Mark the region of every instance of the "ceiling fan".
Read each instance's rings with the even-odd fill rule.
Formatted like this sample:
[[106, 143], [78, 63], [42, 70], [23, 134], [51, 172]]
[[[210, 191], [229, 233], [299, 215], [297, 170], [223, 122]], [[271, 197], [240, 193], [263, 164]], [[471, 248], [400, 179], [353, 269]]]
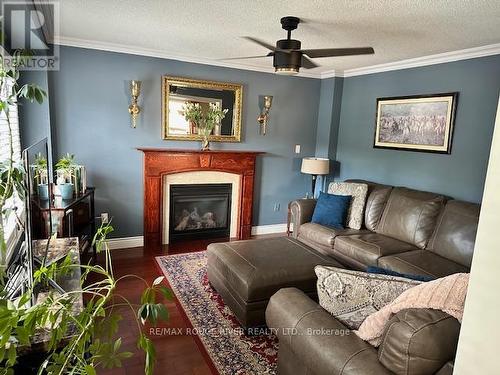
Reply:
[[301, 49], [301, 41], [293, 39], [291, 39], [291, 32], [296, 29], [301, 20], [297, 17], [289, 16], [281, 18], [280, 21], [283, 29], [287, 31], [287, 39], [278, 40], [275, 47], [259, 39], [252, 37], [243, 37], [270, 50], [269, 54], [262, 56], [253, 56], [230, 58], [224, 60], [244, 59], [266, 57], [273, 57], [273, 65], [277, 74], [292, 75], [297, 74], [301, 67], [307, 69], [318, 67], [310, 58], [330, 57], [356, 55], [373, 54], [375, 50], [371, 47], [349, 48], [304, 49]]

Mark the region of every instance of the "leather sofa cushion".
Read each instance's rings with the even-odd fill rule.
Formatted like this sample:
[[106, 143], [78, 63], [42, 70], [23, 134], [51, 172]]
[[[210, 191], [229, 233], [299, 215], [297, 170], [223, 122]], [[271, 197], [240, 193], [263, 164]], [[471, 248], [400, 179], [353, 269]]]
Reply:
[[298, 240], [304, 239], [309, 243], [325, 246], [332, 248], [336, 237], [342, 235], [348, 235], [352, 234], [363, 233], [364, 232], [353, 229], [347, 228], [342, 229], [327, 227], [319, 224], [313, 223], [306, 223], [299, 226]]
[[388, 256], [383, 257], [378, 260], [379, 267], [390, 269], [402, 273], [418, 275], [429, 275], [437, 278], [447, 276], [456, 273], [470, 272], [468, 268], [427, 250], [416, 250], [414, 251]]
[[365, 217], [365, 224], [366, 228], [372, 231], [375, 231], [379, 223], [384, 209], [386, 205], [388, 199], [392, 190], [392, 186], [382, 185], [376, 184], [371, 186], [371, 192], [369, 189], [369, 193], [366, 204]]
[[436, 228], [426, 249], [430, 250], [443, 257], [470, 268], [473, 254], [475, 240], [479, 218], [480, 205], [456, 200], [450, 200], [445, 206], [443, 211], [438, 219]]
[[408, 243], [377, 233], [367, 233], [363, 234], [346, 236], [340, 236], [336, 238], [334, 246], [334, 254], [338, 252], [342, 255], [342, 258], [350, 258], [354, 260], [358, 263], [362, 263], [366, 266], [374, 266], [378, 265], [377, 260], [381, 257], [408, 251], [416, 250], [416, 247]]
[[380, 362], [395, 374], [402, 375], [411, 375], [432, 374], [438, 371], [450, 360], [454, 358], [459, 337], [460, 323], [453, 317], [439, 310], [425, 309], [408, 309], [399, 312], [392, 317], [387, 326], [378, 354]]
[[392, 186], [380, 184], [368, 181], [362, 180], [346, 180], [346, 182], [350, 182], [365, 183], [368, 185], [368, 190], [365, 209], [364, 217], [364, 221], [365, 227], [369, 230], [374, 231], [379, 223], [383, 212], [390, 194], [393, 188]]
[[276, 291], [283, 287], [296, 287], [306, 292], [316, 291], [316, 276], [313, 268], [318, 264], [343, 267], [332, 258], [325, 256], [296, 240], [288, 237], [277, 237], [267, 239], [239, 241], [224, 243], [218, 243], [210, 244], [207, 248], [207, 263], [209, 278], [212, 270], [216, 271], [220, 278], [224, 280], [233, 293], [237, 294], [243, 301], [252, 302], [270, 298]]
[[382, 234], [413, 244], [418, 247], [423, 249], [427, 244], [435, 227], [436, 221], [445, 201], [444, 196], [432, 193], [424, 192], [401, 187], [397, 187], [392, 190], [376, 232]]

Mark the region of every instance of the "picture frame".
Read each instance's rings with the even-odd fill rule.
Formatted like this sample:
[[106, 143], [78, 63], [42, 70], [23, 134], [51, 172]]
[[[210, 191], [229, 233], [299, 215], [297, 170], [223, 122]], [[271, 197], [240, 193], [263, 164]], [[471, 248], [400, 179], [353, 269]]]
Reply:
[[241, 142], [243, 85], [236, 83], [202, 80], [182, 77], [162, 76], [162, 138], [166, 140], [187, 141], [200, 141], [204, 138], [196, 131], [196, 127], [192, 128], [182, 113], [182, 105], [188, 102], [198, 103], [201, 107], [206, 109], [210, 103], [217, 103], [224, 109], [228, 109], [227, 116], [223, 119], [219, 129], [215, 128], [208, 138], [209, 142]]
[[374, 144], [374, 148], [381, 148], [399, 150], [450, 154], [451, 150], [457, 103], [458, 99], [458, 91], [448, 93], [393, 97], [377, 98]]

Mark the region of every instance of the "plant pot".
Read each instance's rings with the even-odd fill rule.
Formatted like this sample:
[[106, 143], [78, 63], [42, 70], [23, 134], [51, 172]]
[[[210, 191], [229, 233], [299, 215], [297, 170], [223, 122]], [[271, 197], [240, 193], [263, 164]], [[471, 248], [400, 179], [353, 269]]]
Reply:
[[208, 151], [209, 149], [209, 137], [212, 132], [212, 129], [206, 128], [199, 128], [199, 135], [201, 135], [202, 151]]
[[214, 127], [214, 135], [219, 136], [221, 135], [221, 124], [216, 124]]
[[38, 194], [38, 198], [41, 200], [48, 200], [49, 198], [48, 188], [48, 184], [40, 184], [37, 186]]
[[70, 183], [65, 183], [67, 184], [58, 184], [58, 186], [61, 196], [61, 198], [65, 200], [72, 199], [73, 197], [74, 189], [74, 185]]

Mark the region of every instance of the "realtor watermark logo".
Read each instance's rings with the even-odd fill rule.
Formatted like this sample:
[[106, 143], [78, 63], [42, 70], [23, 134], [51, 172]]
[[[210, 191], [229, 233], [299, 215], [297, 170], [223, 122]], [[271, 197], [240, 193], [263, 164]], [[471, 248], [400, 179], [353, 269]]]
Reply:
[[[5, 65], [19, 64], [20, 70], [59, 70], [59, 45], [56, 38], [59, 34], [59, 1], [37, 1], [36, 3], [29, 1], [2, 1], [2, 27], [1, 50]], [[24, 56], [20, 61], [19, 54]]]

